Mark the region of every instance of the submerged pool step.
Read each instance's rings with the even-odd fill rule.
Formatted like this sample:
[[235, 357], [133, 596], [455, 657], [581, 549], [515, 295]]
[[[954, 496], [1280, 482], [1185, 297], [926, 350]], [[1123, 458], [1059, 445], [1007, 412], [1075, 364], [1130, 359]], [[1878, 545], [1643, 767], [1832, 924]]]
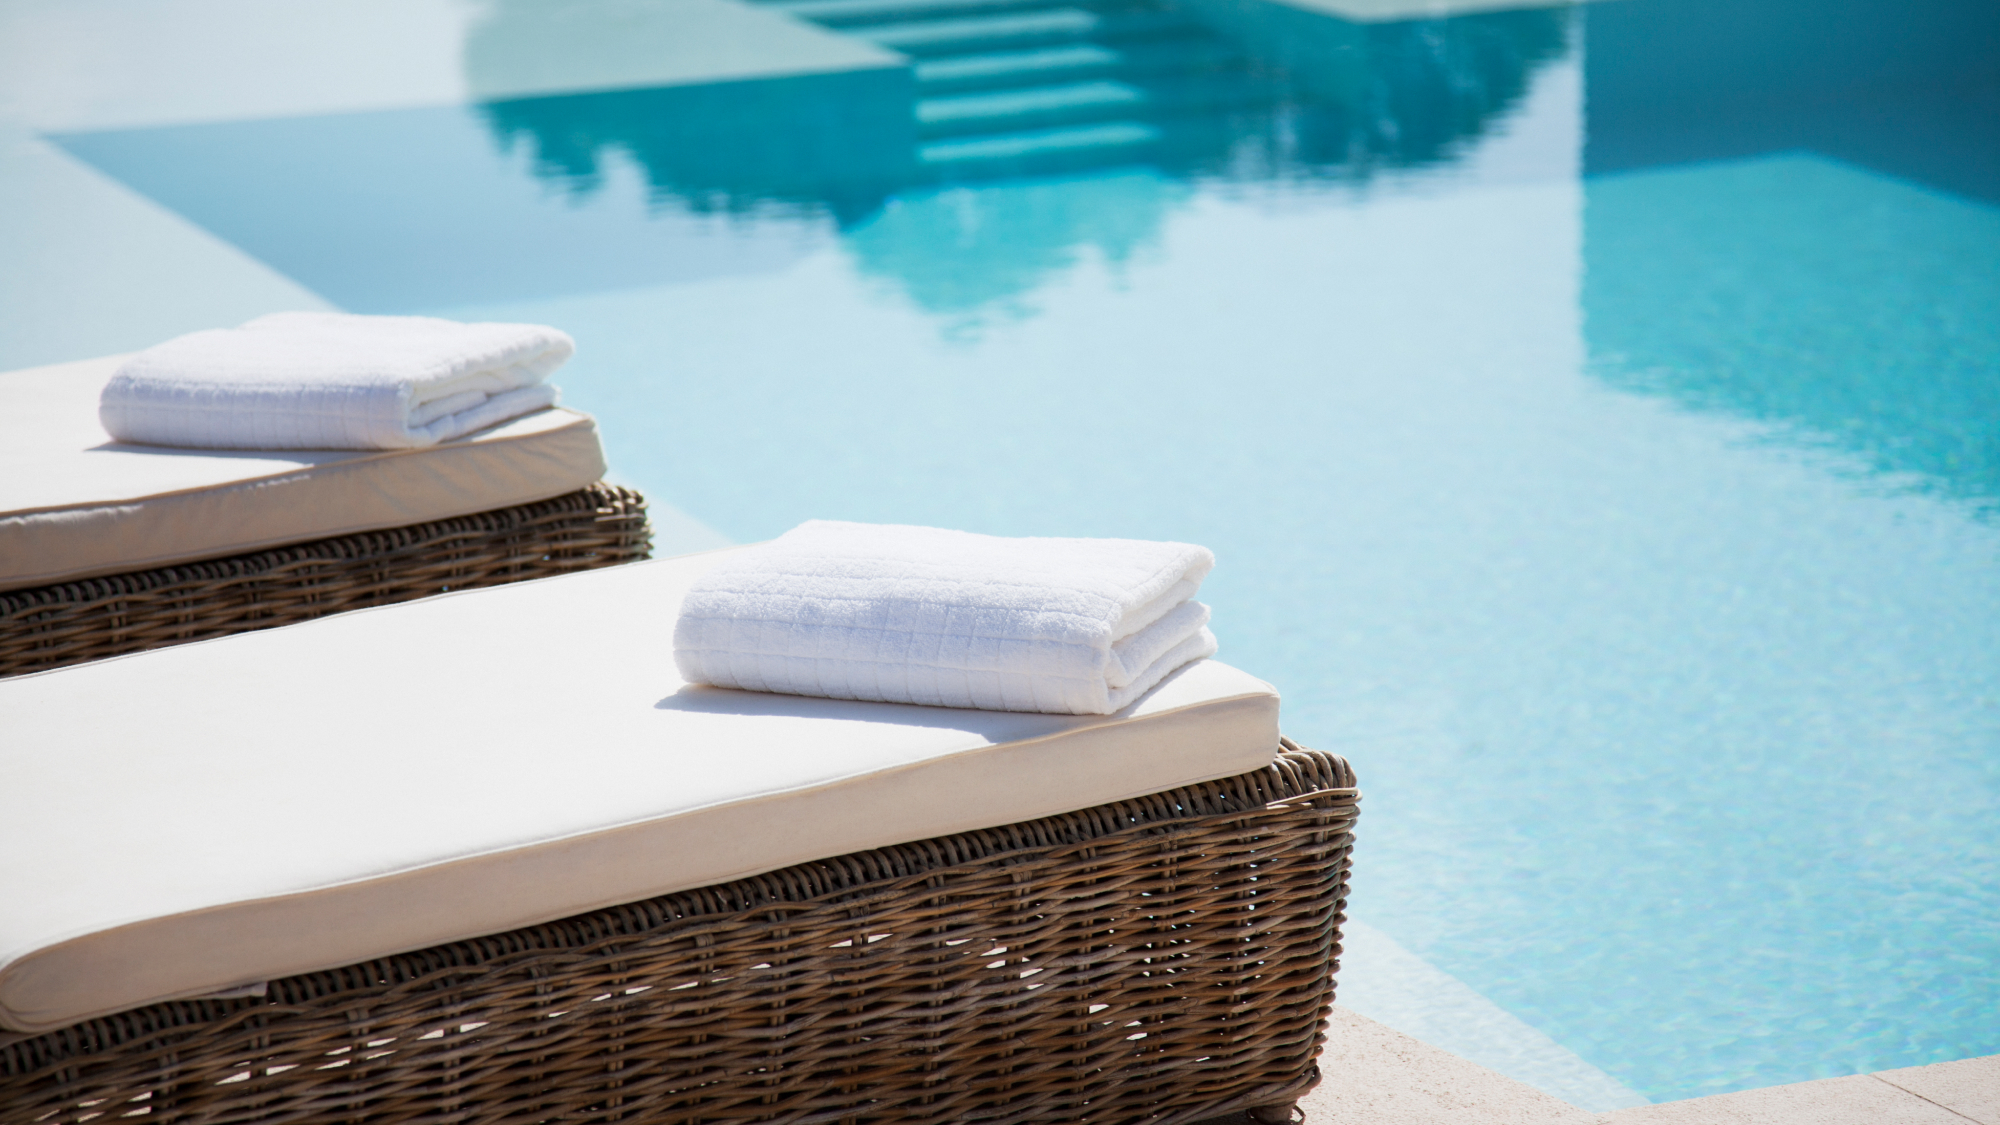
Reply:
[[1153, 7], [1148, 0], [765, 0], [767, 6], [912, 56], [919, 95], [916, 108], [920, 165], [942, 180], [1036, 173], [1149, 159], [1149, 154], [1186, 146], [1185, 133], [1236, 109], [1266, 106], [1280, 99], [1274, 85], [1249, 73], [1241, 51], [1183, 12]]
[[1130, 82], [1101, 80], [1007, 91], [922, 99], [918, 107], [919, 132], [926, 137], [1013, 132], [1121, 117], [1144, 117], [1228, 110], [1272, 103], [1278, 98], [1273, 86], [1246, 74], [1180, 76], [1157, 83], [1134, 84]]
[[1091, 43], [1033, 50], [957, 56], [918, 63], [914, 73], [921, 93], [928, 96], [1032, 84], [1218, 71], [1241, 66], [1244, 56], [1232, 46], [1215, 39], [1189, 37], [1114, 46]]
[[849, 29], [880, 24], [1067, 7], [1090, 7], [1088, 2], [1080, 4], [1075, 0], [772, 0], [767, 7], [832, 28]]
[[1197, 31], [1199, 26], [1179, 12], [1146, 10], [1100, 12], [1078, 7], [1064, 7], [1027, 13], [891, 24], [856, 29], [853, 33], [882, 46], [919, 58], [1096, 41], [1107, 42], [1160, 38]]
[[1159, 126], [1139, 121], [1113, 121], [1085, 127], [1045, 130], [933, 143], [920, 148], [919, 161], [934, 172], [948, 174], [979, 171], [983, 165], [1015, 166], [1043, 162], [1080, 162], [1095, 163], [1134, 158], [1161, 141], [1165, 134]]
[[1141, 113], [1149, 106], [1146, 91], [1130, 84], [1111, 81], [1098, 81], [1003, 92], [921, 100], [916, 110], [921, 135], [926, 137], [970, 133], [991, 133]]

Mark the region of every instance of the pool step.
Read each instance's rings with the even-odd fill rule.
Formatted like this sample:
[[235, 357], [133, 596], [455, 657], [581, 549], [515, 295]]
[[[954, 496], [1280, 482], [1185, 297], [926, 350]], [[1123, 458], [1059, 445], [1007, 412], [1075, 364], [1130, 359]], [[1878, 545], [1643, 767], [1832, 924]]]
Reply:
[[1001, 165], [1012, 168], [1059, 163], [1099, 164], [1138, 158], [1162, 140], [1165, 132], [1157, 125], [1140, 121], [1114, 121], [1083, 127], [1013, 133], [1005, 135], [951, 140], [922, 146], [919, 153], [920, 162], [934, 172], [952, 174], [982, 171], [982, 166]]
[[929, 137], [971, 133], [1010, 132], [1143, 113], [1148, 101], [1146, 91], [1125, 82], [1098, 81], [960, 96], [924, 99], [918, 106], [919, 135]]
[[910, 56], [917, 87], [918, 160], [925, 177], [943, 180], [1060, 172], [1157, 158], [1169, 152], [1207, 149], [1224, 113], [1278, 103], [1283, 94], [1273, 83], [1252, 73], [1241, 50], [1163, 0], [761, 0], [769, 7]]
[[1024, 13], [888, 24], [856, 29], [854, 35], [918, 59], [1087, 42], [1121, 42], [1195, 34], [1200, 26], [1179, 12], [1143, 9], [1102, 12], [1071, 6]]
[[1189, 37], [1156, 42], [1111, 46], [1087, 43], [1034, 50], [964, 55], [921, 62], [914, 69], [919, 90], [926, 97], [981, 90], [1103, 78], [1125, 78], [1207, 73], [1241, 67], [1244, 58], [1238, 49], [1214, 39]]
[[919, 134], [927, 138], [978, 133], [1017, 132], [1116, 118], [1159, 116], [1234, 109], [1269, 104], [1278, 99], [1271, 86], [1245, 74], [1178, 77], [1168, 83], [1144, 84], [1105, 80], [923, 99], [918, 106]]

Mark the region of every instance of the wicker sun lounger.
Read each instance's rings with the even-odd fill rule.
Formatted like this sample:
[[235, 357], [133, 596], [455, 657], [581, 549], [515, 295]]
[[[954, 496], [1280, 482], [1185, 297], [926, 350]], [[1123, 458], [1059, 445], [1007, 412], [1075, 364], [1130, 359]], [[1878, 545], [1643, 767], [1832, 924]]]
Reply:
[[651, 538], [644, 500], [636, 491], [600, 483], [544, 501], [408, 526], [324, 539], [214, 559], [0, 592], [0, 678], [159, 647], [297, 622], [343, 611], [648, 558]]
[[375, 454], [206, 452], [117, 445], [97, 426], [96, 393], [119, 363], [113, 358], [0, 374], [0, 648], [0, 677], [291, 622], [346, 610], [645, 558], [651, 542], [644, 502], [637, 493], [600, 482], [605, 466], [594, 425], [586, 416], [556, 409], [431, 449]]
[[271, 982], [264, 997], [167, 1002], [33, 1036], [0, 1034], [0, 1123], [151, 1122], [871, 1122], [1014, 1125], [1066, 1121], [1179, 1125], [1250, 1109], [1260, 1121], [1289, 1121], [1293, 1103], [1320, 1080], [1316, 1060], [1333, 991], [1356, 801], [1355, 779], [1341, 758], [1291, 747], [1268, 770], [1018, 824], [852, 854], [540, 925]]
[[[1, 865], [0, 1125], [145, 1122], [996, 1122], [1192, 1123], [1245, 1109], [1276, 1123], [1319, 1078], [1316, 1057], [1333, 988], [1358, 792], [1343, 760], [1280, 741], [1271, 687], [1224, 664], [1198, 661], [1114, 717], [1029, 715], [805, 699], [679, 685], [660, 640], [683, 591], [721, 557], [698, 555], [471, 592], [0, 682], [0, 853], [36, 859]], [[117, 822], [119, 831], [61, 836], [94, 816]]]

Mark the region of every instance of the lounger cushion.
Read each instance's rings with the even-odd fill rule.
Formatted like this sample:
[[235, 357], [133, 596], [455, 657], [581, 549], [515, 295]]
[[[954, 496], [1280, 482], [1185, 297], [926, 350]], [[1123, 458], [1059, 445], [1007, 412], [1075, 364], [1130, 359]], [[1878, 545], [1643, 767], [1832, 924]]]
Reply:
[[1122, 712], [1104, 717], [995, 712], [814, 699], [689, 686], [677, 678], [669, 638], [684, 590], [728, 551], [468, 592], [0, 681], [0, 1025], [32, 1032], [163, 999], [197, 995], [543, 921], [846, 852], [1048, 815], [1263, 767], [1276, 753], [1278, 699], [1267, 684], [1213, 660], [1190, 665]]
[[125, 357], [113, 357], [0, 374], [0, 591], [231, 555], [280, 545], [441, 519], [538, 501], [582, 488], [602, 477], [605, 465], [595, 424], [588, 416], [560, 409], [542, 411], [462, 439], [422, 449], [370, 452], [239, 452], [173, 449], [112, 442], [98, 421], [98, 393]]

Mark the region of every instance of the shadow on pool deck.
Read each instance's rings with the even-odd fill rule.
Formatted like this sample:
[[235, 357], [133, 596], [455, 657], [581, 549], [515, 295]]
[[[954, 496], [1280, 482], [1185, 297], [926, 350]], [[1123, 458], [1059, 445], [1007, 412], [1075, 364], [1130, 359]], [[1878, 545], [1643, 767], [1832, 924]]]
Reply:
[[[1326, 1080], [1300, 1103], [1308, 1125], [1585, 1125], [1967, 1125], [2000, 1125], [2000, 1056], [1800, 1083], [1594, 1114], [1337, 1006], [1329, 1021], [1328, 1042], [1321, 1061]], [[1246, 1115], [1232, 1115], [1203, 1125], [1251, 1125]]]

